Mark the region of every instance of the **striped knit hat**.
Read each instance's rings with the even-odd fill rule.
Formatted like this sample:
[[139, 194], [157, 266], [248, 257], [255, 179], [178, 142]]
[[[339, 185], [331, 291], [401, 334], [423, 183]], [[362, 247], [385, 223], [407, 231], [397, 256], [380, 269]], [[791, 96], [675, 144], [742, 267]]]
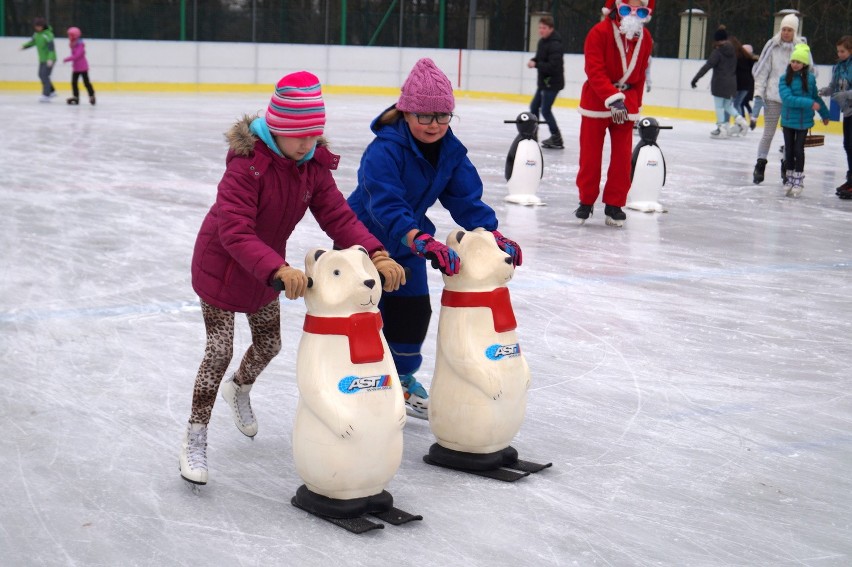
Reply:
[[270, 131], [274, 134], [288, 137], [299, 138], [322, 135], [325, 122], [325, 110], [322, 97], [320, 81], [316, 76], [306, 71], [301, 71], [284, 76], [279, 81], [266, 112], [266, 121]]

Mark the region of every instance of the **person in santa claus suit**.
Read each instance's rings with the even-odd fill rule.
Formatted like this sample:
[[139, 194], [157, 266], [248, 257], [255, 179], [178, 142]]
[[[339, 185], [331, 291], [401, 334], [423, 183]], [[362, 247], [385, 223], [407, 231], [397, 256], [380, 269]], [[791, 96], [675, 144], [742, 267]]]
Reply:
[[611, 145], [610, 160], [602, 199], [605, 206], [606, 224], [613, 226], [622, 226], [626, 216], [622, 210], [631, 184], [630, 173], [631, 165], [633, 121], [638, 119], [645, 87], [646, 73], [653, 46], [652, 36], [643, 26], [650, 20], [655, 0], [608, 0], [602, 11], [605, 17], [588, 32], [584, 45], [586, 81], [582, 87], [579, 110], [581, 115], [579, 161], [577, 180], [580, 203], [574, 214], [584, 223], [593, 213], [593, 206], [599, 196], [604, 139], [609, 130]]

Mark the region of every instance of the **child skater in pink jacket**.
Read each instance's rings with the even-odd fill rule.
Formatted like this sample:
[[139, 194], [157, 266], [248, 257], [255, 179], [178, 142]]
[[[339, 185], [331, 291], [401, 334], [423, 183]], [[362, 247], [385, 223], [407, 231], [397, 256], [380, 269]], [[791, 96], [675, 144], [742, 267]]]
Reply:
[[75, 105], [79, 104], [79, 98], [78, 79], [82, 77], [84, 85], [88, 92], [90, 104], [94, 105], [96, 103], [95, 92], [90, 82], [88, 74], [89, 66], [85, 52], [85, 46], [81, 36], [81, 30], [76, 27], [71, 27], [66, 31], [70, 42], [71, 55], [63, 59], [63, 63], [73, 62], [71, 83], [73, 96], [67, 99], [68, 105]]

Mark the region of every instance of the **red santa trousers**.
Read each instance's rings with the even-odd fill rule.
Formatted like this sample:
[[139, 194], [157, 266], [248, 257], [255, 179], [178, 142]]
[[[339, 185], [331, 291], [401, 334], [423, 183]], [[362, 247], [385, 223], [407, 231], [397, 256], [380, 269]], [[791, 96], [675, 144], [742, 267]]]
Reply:
[[616, 124], [609, 118], [597, 118], [582, 116], [580, 129], [579, 170], [576, 181], [579, 191], [580, 203], [590, 205], [595, 203], [599, 195], [604, 142], [607, 130], [609, 130], [611, 143], [611, 155], [602, 199], [605, 204], [620, 207], [625, 206], [631, 183], [630, 175], [631, 171], [633, 121], [627, 121], [622, 124]]

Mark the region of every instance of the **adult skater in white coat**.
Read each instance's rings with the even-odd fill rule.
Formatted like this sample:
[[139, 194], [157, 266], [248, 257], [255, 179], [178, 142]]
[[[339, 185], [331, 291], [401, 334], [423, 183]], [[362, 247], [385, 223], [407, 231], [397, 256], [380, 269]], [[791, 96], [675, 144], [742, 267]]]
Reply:
[[755, 115], [760, 105], [765, 107], [763, 134], [759, 143], [757, 158], [753, 173], [753, 182], [758, 185], [763, 181], [770, 147], [780, 119], [782, 103], [779, 91], [779, 80], [785, 73], [795, 44], [806, 42], [798, 35], [799, 19], [795, 14], [788, 14], [782, 19], [780, 31], [765, 44], [758, 61], [752, 70], [755, 80], [754, 98], [755, 102]]

